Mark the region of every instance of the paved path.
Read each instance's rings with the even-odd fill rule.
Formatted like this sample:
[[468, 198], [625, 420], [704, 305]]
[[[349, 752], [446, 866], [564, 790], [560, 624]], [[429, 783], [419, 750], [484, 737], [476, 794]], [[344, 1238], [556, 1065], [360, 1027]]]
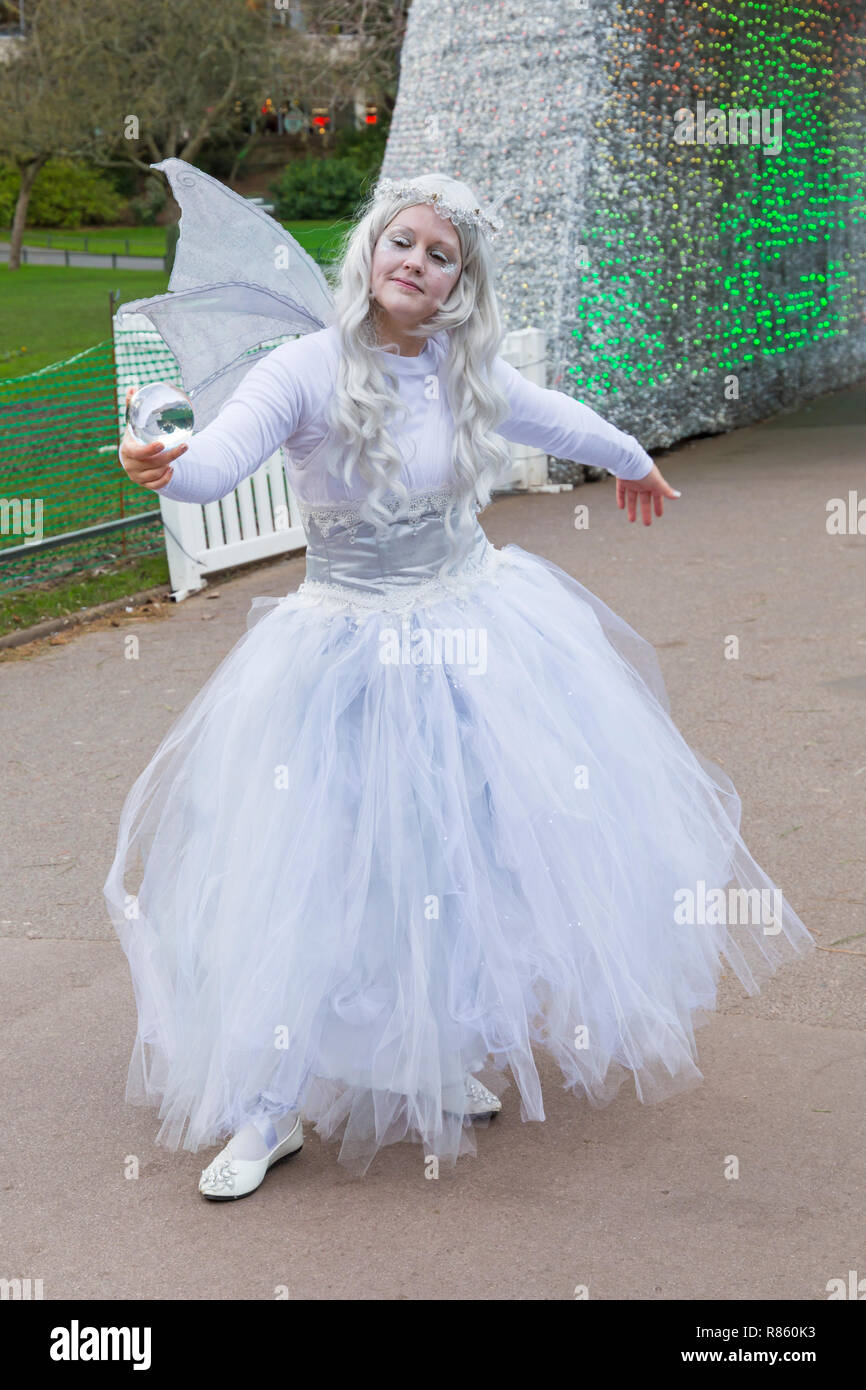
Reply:
[[[25, 245], [22, 249], [22, 264], [53, 266], [57, 265], [90, 268], [112, 268], [126, 270], [165, 270], [165, 258], [161, 256], [129, 255], [118, 253], [94, 253]], [[9, 243], [0, 242], [0, 262], [9, 262]]]
[[[129, 974], [100, 897], [123, 797], [170, 723], [240, 636], [252, 596], [288, 592], [303, 578], [303, 559], [284, 560], [213, 587], [152, 619], [133, 616], [0, 659], [5, 778], [0, 914], [4, 1039], [2, 1157], [4, 1198], [2, 1276], [43, 1278], [45, 1297], [268, 1298], [284, 1283], [293, 1298], [570, 1299], [580, 1283], [597, 1299], [823, 1299], [829, 1278], [865, 1275], [863, 1099], [866, 948], [864, 841], [866, 650], [866, 536], [827, 534], [826, 500], [866, 490], [863, 451], [866, 393], [845, 392], [790, 417], [681, 447], [659, 462], [683, 497], [648, 532], [616, 511], [612, 480], [569, 493], [498, 499], [481, 519], [495, 545], [513, 540], [570, 570], [658, 647], [677, 723], [691, 743], [726, 768], [743, 796], [745, 839], [825, 948], [787, 968], [755, 1000], [724, 979], [718, 1015], [698, 1033], [703, 1085], [657, 1107], [643, 1107], [624, 1090], [608, 1109], [594, 1110], [559, 1088], [557, 1068], [540, 1056], [547, 1122], [522, 1123], [514, 1087], [504, 1092], [504, 1113], [478, 1137], [479, 1154], [429, 1182], [416, 1145], [391, 1146], [360, 1182], [344, 1174], [314, 1132], [297, 1159], [276, 1169], [254, 1196], [237, 1204], [207, 1204], [196, 1195], [197, 1175], [213, 1152], [172, 1154], [154, 1145], [156, 1113], [125, 1106], [122, 1095], [135, 1021]], [[573, 529], [575, 502], [590, 503], [590, 530]], [[128, 632], [141, 638], [141, 660], [123, 660]], [[723, 659], [728, 634], [740, 635], [740, 661]], [[723, 1177], [728, 1154], [740, 1159], [739, 1180]], [[138, 1181], [123, 1177], [130, 1154], [141, 1160]]]

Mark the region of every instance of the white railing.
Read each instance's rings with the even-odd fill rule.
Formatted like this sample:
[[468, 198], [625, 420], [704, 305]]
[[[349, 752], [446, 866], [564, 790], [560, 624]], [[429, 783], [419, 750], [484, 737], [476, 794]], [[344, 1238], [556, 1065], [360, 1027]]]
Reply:
[[[207, 586], [208, 576], [234, 566], [303, 549], [307, 543], [298, 506], [277, 451], [231, 493], [220, 500], [205, 504], [179, 502], [159, 497], [164, 527], [172, 597], [176, 602]], [[161, 337], [143, 315], [128, 315], [114, 322], [118, 419], [123, 422], [127, 386], [165, 379], [180, 385], [176, 362]], [[529, 328], [507, 334], [499, 354], [530, 380], [545, 386], [545, 337], [541, 330]], [[514, 463], [504, 485], [533, 490], [547, 483], [547, 455], [526, 445], [507, 444]], [[141, 371], [146, 356], [147, 372]]]

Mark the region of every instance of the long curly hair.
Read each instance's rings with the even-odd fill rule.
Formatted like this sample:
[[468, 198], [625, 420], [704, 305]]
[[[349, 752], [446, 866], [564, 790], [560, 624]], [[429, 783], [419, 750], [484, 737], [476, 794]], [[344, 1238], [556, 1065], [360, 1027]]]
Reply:
[[[488, 239], [476, 225], [459, 220], [454, 224], [461, 248], [462, 269], [457, 283], [443, 306], [413, 332], [424, 339], [444, 333], [448, 350], [439, 375], [454, 422], [451, 463], [455, 496], [443, 520], [452, 550], [443, 570], [454, 564], [471, 548], [476, 510], [489, 504], [491, 491], [509, 465], [510, 456], [505, 444], [489, 435], [511, 412], [507, 399], [492, 383], [491, 367], [504, 337], [494, 289], [495, 266]], [[343, 242], [334, 277], [335, 321], [340, 335], [341, 355], [334, 395], [329, 407], [329, 425], [346, 448], [337, 474], [348, 484], [358, 475], [368, 489], [360, 508], [362, 518], [383, 529], [395, 514], [381, 503], [389, 491], [403, 503], [408, 493], [399, 477], [404, 461], [388, 434], [396, 411], [410, 412], [398, 394], [396, 375], [385, 366], [376, 330], [379, 306], [371, 295], [371, 272], [374, 249], [383, 231], [403, 209], [418, 204], [418, 197], [395, 194], [377, 199], [371, 190]], [[457, 206], [479, 206], [469, 185], [441, 174], [430, 174], [423, 177], [423, 187], [441, 191], [443, 200]]]

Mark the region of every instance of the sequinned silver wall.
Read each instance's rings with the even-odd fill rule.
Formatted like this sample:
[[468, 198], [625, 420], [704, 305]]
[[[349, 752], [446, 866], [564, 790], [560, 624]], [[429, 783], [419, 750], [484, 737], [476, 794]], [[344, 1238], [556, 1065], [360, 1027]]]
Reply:
[[549, 384], [583, 399], [650, 448], [765, 418], [866, 374], [866, 300], [864, 294], [866, 127], [866, 6], [802, 0], [799, 5], [742, 3], [623, 3], [576, 0], [413, 0], [403, 52], [400, 87], [382, 174], [398, 178], [435, 170], [466, 180], [486, 203], [512, 183], [520, 190], [503, 210], [505, 228], [497, 241], [499, 301], [507, 330], [539, 324], [548, 334]]

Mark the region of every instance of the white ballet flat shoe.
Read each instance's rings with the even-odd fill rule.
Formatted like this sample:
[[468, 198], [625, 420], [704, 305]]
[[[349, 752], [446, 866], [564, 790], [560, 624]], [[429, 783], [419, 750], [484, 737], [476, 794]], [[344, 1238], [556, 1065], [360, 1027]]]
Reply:
[[500, 1099], [473, 1076], [467, 1074], [464, 1083], [464, 1093], [462, 1097], [456, 1096], [453, 1089], [443, 1092], [443, 1109], [453, 1113], [462, 1111], [465, 1115], [473, 1117], [496, 1115], [503, 1107]]
[[300, 1150], [303, 1144], [303, 1130], [300, 1115], [295, 1125], [288, 1136], [279, 1143], [261, 1160], [241, 1160], [231, 1152], [231, 1141], [202, 1173], [198, 1187], [203, 1196], [211, 1200], [234, 1200], [248, 1195], [260, 1186], [269, 1168], [283, 1159]]

